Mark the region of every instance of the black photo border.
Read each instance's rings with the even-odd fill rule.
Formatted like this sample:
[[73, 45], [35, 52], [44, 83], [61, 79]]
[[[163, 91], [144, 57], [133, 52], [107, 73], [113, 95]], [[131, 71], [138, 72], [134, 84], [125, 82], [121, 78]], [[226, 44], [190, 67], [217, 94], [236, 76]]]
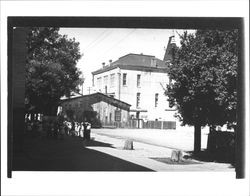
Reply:
[[8, 124], [7, 163], [7, 177], [12, 178], [13, 135], [13, 112], [15, 108], [13, 104], [14, 95], [13, 92], [15, 80], [13, 76], [13, 50], [13, 27], [51, 27], [100, 28], [132, 28], [165, 29], [239, 29], [239, 35], [240, 46], [239, 55], [238, 78], [237, 89], [237, 97], [238, 101], [237, 106], [237, 116], [236, 147], [236, 158], [235, 156], [236, 164], [236, 179], [245, 178], [245, 126], [244, 128], [245, 120], [245, 93], [244, 89], [246, 84], [245, 84], [244, 37], [244, 18], [238, 17], [99, 17], [46, 17], [25, 17], [21, 16], [11, 17], [7, 17], [8, 33]]

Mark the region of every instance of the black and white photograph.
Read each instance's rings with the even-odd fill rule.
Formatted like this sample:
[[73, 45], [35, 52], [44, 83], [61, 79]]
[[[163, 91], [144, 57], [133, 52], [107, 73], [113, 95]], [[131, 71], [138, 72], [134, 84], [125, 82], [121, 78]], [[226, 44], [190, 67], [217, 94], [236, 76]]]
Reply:
[[[23, 149], [24, 154], [13, 154], [13, 170], [56, 171], [168, 171], [234, 171], [234, 160], [237, 95], [237, 89], [236, 85], [239, 47], [239, 29], [216, 30], [143, 29], [89, 28], [71, 28], [33, 27], [26, 30], [25, 99], [25, 130], [18, 140], [23, 140], [17, 150]], [[18, 26], [14, 31], [19, 31]]]
[[[100, 195], [100, 190], [96, 194], [93, 189], [106, 186], [110, 180], [114, 181], [122, 179], [117, 188], [124, 183], [134, 184], [137, 195], [142, 184], [125, 176], [161, 176], [159, 185], [156, 180], [153, 185], [159, 187], [165, 178], [173, 183], [187, 179], [189, 174], [201, 177], [206, 174], [212, 179], [211, 174], [229, 176], [229, 184], [235, 180], [248, 178], [248, 167], [245, 163], [247, 158], [246, 139], [248, 135], [245, 125], [246, 106], [245, 102], [246, 90], [245, 73], [246, 69], [245, 52], [244, 18], [236, 17], [225, 18], [215, 17], [158, 17], [80, 16], [74, 17], [8, 16], [6, 20], [7, 30], [6, 52], [8, 65], [7, 74], [7, 121], [5, 154], [7, 158], [5, 170], [7, 181], [14, 180], [19, 174], [37, 175], [44, 179], [54, 178], [52, 174], [59, 175], [60, 180], [54, 181], [52, 189], [61, 185], [78, 186], [74, 191], [68, 187], [61, 190], [66, 189], [65, 194], [80, 195], [86, 186], [87, 194]], [[147, 194], [154, 195], [163, 195], [162, 188], [154, 193], [152, 186]], [[67, 176], [73, 174], [73, 181], [67, 180]], [[174, 191], [166, 192], [166, 194], [178, 194]], [[131, 189], [123, 194], [131, 195]], [[45, 195], [42, 190], [38, 195]], [[185, 195], [182, 190], [179, 195]], [[190, 178], [198, 181], [197, 177]]]

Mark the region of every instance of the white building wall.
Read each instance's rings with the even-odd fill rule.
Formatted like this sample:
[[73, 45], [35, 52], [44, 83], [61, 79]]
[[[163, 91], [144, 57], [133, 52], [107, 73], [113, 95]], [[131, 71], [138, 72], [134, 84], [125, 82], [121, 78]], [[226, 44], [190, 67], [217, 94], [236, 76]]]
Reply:
[[[105, 95], [105, 85], [106, 85], [104, 81], [104, 77], [106, 76], [108, 77], [107, 88], [107, 93], [113, 93], [117, 94], [118, 90], [118, 82], [117, 84], [118, 78], [118, 73], [119, 69], [118, 68], [102, 73], [98, 74], [94, 76], [94, 87], [93, 85], [94, 91], [104, 93]], [[114, 74], [114, 82], [115, 83], [111, 84], [111, 75]], [[101, 78], [101, 82], [99, 84], [98, 79], [99, 78]], [[118, 99], [117, 95], [114, 97]]]
[[[131, 110], [137, 110], [135, 109], [143, 110], [147, 110], [147, 112], [140, 112], [140, 118], [143, 118], [147, 120], [153, 120], [176, 121], [174, 115], [175, 111], [165, 111], [170, 109], [168, 104], [167, 98], [164, 94], [164, 89], [167, 83], [169, 83], [169, 79], [166, 73], [153, 72], [149, 72], [133, 70], [128, 70], [116, 68], [116, 69], [111, 70], [104, 73], [98, 74], [94, 76], [94, 83], [97, 84], [97, 78], [101, 77], [103, 82], [104, 76], [108, 75], [108, 79], [107, 92], [110, 93], [114, 93], [114, 98], [119, 99], [127, 103], [131, 104]], [[110, 86], [110, 75], [115, 73], [115, 83], [113, 87]], [[136, 97], [137, 93], [140, 93], [140, 104], [138, 108], [136, 106]], [[105, 87], [102, 81], [101, 87], [96, 87], [95, 85], [97, 91], [101, 90], [102, 93], [105, 93]], [[141, 75], [140, 87], [137, 87], [137, 74]], [[123, 74], [125, 73], [127, 74], [126, 85], [123, 85]], [[155, 106], [155, 94], [158, 93], [158, 103], [156, 108]], [[131, 112], [134, 116], [136, 114]], [[118, 89], [120, 85], [120, 90]], [[118, 95], [120, 91], [120, 96]]]
[[[127, 85], [125, 86], [121, 85], [121, 100], [126, 102], [132, 105], [131, 110], [139, 109], [148, 111], [147, 113], [141, 112], [140, 116], [149, 120], [153, 120], [157, 119], [158, 120], [175, 121], [174, 116], [173, 118], [174, 112], [166, 111], [166, 109], [170, 109], [168, 104], [167, 98], [164, 94], [164, 89], [169, 81], [168, 77], [166, 73], [153, 72], [149, 72], [130, 70], [121, 70], [121, 76], [123, 73], [127, 73]], [[140, 92], [140, 104], [138, 109], [136, 106], [136, 94]], [[137, 87], [137, 74], [141, 75], [141, 80], [140, 85], [141, 86]], [[155, 94], [158, 93], [158, 103], [156, 108], [155, 106]]]

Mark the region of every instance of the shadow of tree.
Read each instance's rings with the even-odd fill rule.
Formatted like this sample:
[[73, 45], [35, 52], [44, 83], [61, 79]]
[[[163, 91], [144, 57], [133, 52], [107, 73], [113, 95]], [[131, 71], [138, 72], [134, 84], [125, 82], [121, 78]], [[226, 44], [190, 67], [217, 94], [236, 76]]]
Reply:
[[200, 161], [207, 162], [212, 162], [225, 163], [229, 163], [234, 167], [235, 162], [235, 158], [234, 153], [231, 149], [231, 151], [227, 149], [219, 149], [213, 152], [210, 152], [207, 150], [202, 151], [198, 153], [194, 153], [193, 151], [187, 151], [188, 155], [185, 155], [184, 158], [189, 159], [189, 158]]
[[165, 157], [162, 158], [162, 157], [157, 158], [159, 157], [152, 157], [151, 159], [164, 163], [172, 165], [184, 165], [197, 164], [201, 164], [203, 163], [199, 162], [189, 159], [183, 159], [182, 161], [176, 162], [171, 160], [171, 158], [167, 157], [163, 158]]

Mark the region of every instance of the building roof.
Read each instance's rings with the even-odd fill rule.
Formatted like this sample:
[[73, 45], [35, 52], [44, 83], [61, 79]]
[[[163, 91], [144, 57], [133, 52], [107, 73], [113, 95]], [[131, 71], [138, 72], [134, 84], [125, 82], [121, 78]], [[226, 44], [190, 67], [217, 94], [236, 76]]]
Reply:
[[83, 100], [87, 98], [88, 99], [90, 103], [89, 103], [90, 105], [96, 103], [103, 101], [109, 104], [122, 109], [130, 111], [129, 110], [131, 106], [131, 105], [127, 103], [122, 101], [106, 95], [102, 93], [99, 92], [91, 94], [87, 95], [84, 95], [76, 97], [66, 99], [62, 100], [61, 99], [61, 103], [70, 102], [70, 101], [78, 99]]
[[135, 54], [131, 53], [121, 57], [116, 61], [112, 63], [108, 66], [105, 66], [100, 69], [93, 72], [91, 73], [94, 75], [98, 74], [115, 69], [116, 68], [124, 69], [129, 70], [137, 70], [155, 72], [161, 72], [165, 73], [166, 71], [166, 67], [165, 62], [159, 59], [154, 56], [141, 54]]

